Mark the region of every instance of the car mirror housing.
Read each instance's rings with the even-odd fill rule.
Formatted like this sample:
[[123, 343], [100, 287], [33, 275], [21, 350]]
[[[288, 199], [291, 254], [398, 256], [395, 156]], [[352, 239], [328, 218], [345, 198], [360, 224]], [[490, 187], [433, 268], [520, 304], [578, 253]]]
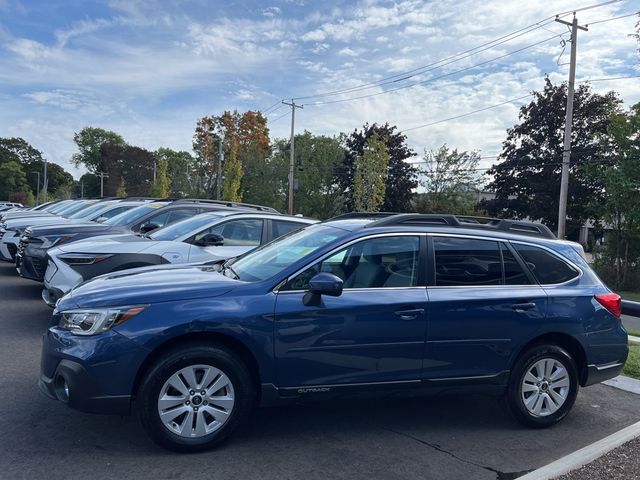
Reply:
[[224, 246], [224, 238], [222, 235], [215, 233], [210, 233], [205, 235], [200, 239], [195, 242], [196, 245], [205, 247], [210, 246]]
[[318, 295], [339, 296], [342, 294], [344, 283], [342, 279], [331, 273], [321, 272], [312, 277], [309, 282], [309, 292]]
[[140, 228], [140, 232], [143, 233], [148, 233], [160, 227], [159, 225], [152, 223], [147, 223]]

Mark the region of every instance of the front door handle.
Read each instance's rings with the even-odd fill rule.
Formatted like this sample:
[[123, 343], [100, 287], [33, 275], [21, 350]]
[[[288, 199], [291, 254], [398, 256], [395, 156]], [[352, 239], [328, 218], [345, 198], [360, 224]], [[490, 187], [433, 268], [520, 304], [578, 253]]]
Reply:
[[518, 312], [524, 312], [536, 308], [536, 304], [532, 302], [526, 302], [524, 303], [520, 303], [514, 304], [510, 307], [514, 310]]
[[424, 313], [424, 309], [408, 309], [406, 310], [401, 310], [394, 312], [396, 316], [397, 316], [402, 320], [414, 320], [420, 315]]

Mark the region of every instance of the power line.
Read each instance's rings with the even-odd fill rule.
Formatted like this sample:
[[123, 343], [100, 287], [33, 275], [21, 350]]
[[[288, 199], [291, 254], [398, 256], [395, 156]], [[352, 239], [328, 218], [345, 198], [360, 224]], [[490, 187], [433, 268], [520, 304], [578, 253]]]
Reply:
[[312, 95], [296, 97], [297, 100], [315, 98], [319, 98], [364, 90], [406, 80], [415, 76], [456, 62], [490, 49], [536, 30], [554, 22], [551, 20], [545, 19], [516, 31], [508, 34], [475, 47], [455, 54], [411, 70], [403, 72], [372, 82], [352, 87], [330, 91]]
[[359, 96], [343, 99], [320, 102], [316, 102], [305, 104], [309, 106], [318, 106], [362, 99], [372, 97], [389, 93], [404, 89], [413, 87], [417, 85], [421, 85], [435, 81], [439, 79], [454, 75], [460, 73], [485, 65], [536, 46], [561, 36], [563, 34], [558, 34], [553, 36], [518, 49], [482, 62], [451, 72], [427, 79], [427, 80], [415, 82], [409, 84], [379, 92]]
[[616, 20], [633, 16], [640, 14], [640, 10], [635, 12], [615, 17], [600, 20], [588, 23], [586, 26], [591, 26], [597, 24], [603, 23]]
[[279, 105], [281, 106], [281, 100], [278, 100], [278, 101], [263, 111], [261, 113], [264, 115], [266, 115], [270, 110]]
[[275, 119], [271, 121], [269, 121], [269, 124], [272, 124], [276, 122], [282, 118], [289, 115], [291, 113], [288, 111], [283, 114], [279, 116]]
[[588, 6], [570, 10], [563, 12], [559, 13], [558, 16], [569, 15], [567, 14], [575, 13], [605, 6], [615, 3], [618, 3], [623, 0], [612, 0], [605, 2]]

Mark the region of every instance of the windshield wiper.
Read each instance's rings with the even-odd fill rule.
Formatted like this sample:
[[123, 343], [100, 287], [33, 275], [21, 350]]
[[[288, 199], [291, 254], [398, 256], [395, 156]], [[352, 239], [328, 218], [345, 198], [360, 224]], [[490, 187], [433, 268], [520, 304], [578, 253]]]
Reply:
[[236, 271], [231, 267], [231, 263], [232, 259], [230, 259], [225, 262], [222, 266], [222, 271], [225, 276], [227, 271], [231, 272], [236, 280], [240, 280], [240, 277]]

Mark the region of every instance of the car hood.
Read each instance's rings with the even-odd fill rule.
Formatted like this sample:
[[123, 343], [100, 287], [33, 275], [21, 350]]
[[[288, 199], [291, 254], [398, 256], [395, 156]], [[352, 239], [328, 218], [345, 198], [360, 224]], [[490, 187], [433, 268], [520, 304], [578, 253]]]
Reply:
[[213, 266], [191, 266], [184, 268], [165, 269], [161, 267], [154, 269], [146, 269], [142, 271], [130, 270], [103, 275], [87, 281], [78, 286], [61, 299], [57, 307], [59, 311], [70, 308], [86, 308], [148, 304], [200, 298], [210, 298], [222, 295], [245, 283], [225, 276], [217, 272]]
[[98, 234], [105, 233], [109, 233], [113, 232], [115, 234], [131, 232], [127, 229], [122, 227], [115, 227], [92, 222], [76, 223], [47, 224], [40, 226], [32, 226], [31, 231], [32, 237], [58, 235], [63, 235], [81, 233], [94, 233]]
[[67, 244], [60, 246], [55, 252], [55, 254], [64, 253], [114, 253], [138, 253], [159, 243], [158, 241], [154, 241], [140, 236], [129, 233], [125, 234], [117, 235], [106, 238], [101, 237], [95, 238], [90, 238]]
[[18, 230], [22, 231], [28, 227], [32, 226], [49, 225], [66, 225], [78, 223], [86, 223], [86, 221], [74, 220], [53, 216], [49, 216], [45, 217], [31, 217], [11, 219], [5, 221], [7, 230]]

